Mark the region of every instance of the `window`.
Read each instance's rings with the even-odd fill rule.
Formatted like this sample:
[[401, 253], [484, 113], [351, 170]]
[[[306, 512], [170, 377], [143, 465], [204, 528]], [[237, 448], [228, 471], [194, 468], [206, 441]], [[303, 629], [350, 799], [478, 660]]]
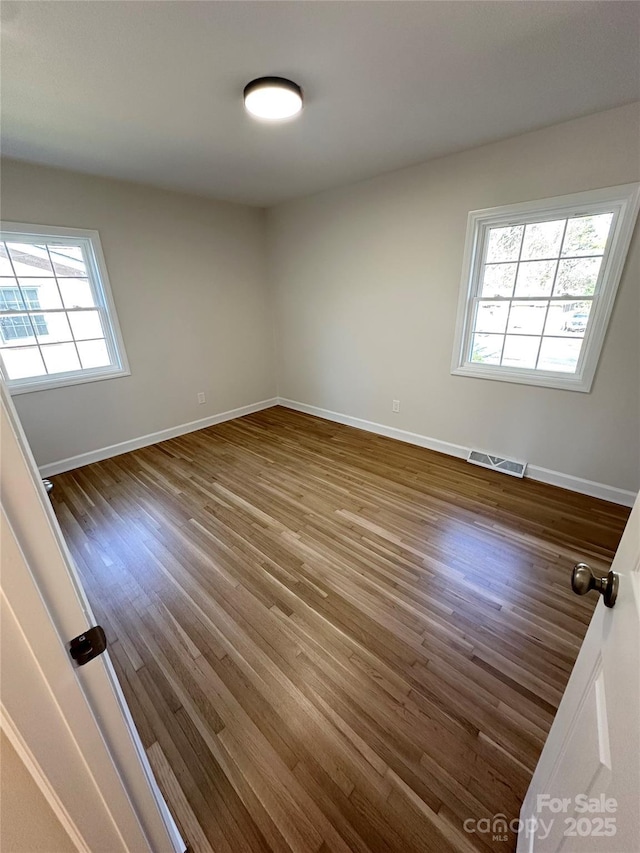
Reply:
[[104, 261], [97, 232], [3, 223], [0, 228], [0, 353], [4, 375], [13, 394], [127, 375], [129, 371], [109, 287]]
[[452, 370], [454, 374], [583, 391], [590, 390], [640, 203], [639, 183], [534, 202], [472, 212], [469, 216]]

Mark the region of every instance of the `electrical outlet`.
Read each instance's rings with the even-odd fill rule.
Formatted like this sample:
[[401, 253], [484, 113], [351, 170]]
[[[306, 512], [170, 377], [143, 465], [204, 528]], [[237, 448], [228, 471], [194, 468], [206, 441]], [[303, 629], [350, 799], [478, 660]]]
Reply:
[[206, 402], [205, 393], [200, 391], [197, 395], [197, 400], [199, 404], [203, 404]]
[[392, 403], [392, 412], [395, 413], [399, 413], [400, 411], [400, 401], [398, 400], [393, 400]]

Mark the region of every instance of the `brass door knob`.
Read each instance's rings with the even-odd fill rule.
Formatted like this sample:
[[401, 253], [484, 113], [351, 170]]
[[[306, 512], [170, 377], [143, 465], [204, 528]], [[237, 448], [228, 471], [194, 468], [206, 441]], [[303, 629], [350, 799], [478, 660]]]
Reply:
[[603, 595], [605, 606], [610, 608], [614, 606], [617, 596], [619, 585], [619, 577], [617, 573], [609, 571], [607, 575], [603, 577], [599, 577], [595, 575], [589, 565], [585, 563], [577, 563], [572, 572], [571, 585], [574, 592], [579, 595], [583, 595], [594, 589]]

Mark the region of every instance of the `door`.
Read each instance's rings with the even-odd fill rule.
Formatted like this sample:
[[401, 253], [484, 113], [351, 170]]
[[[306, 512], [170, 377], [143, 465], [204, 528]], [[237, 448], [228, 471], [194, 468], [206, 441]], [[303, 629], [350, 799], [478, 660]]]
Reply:
[[0, 495], [2, 550], [1, 596], [2, 616], [2, 726], [78, 849], [114, 853], [121, 851], [183, 853], [185, 846], [157, 786], [107, 653], [76, 669], [68, 652], [68, 642], [95, 623], [4, 383], [0, 377], [2, 488]]
[[640, 849], [640, 503], [637, 498], [611, 568], [619, 575], [619, 588], [615, 605], [608, 609], [600, 598], [522, 807], [517, 853], [571, 853], [634, 853]]

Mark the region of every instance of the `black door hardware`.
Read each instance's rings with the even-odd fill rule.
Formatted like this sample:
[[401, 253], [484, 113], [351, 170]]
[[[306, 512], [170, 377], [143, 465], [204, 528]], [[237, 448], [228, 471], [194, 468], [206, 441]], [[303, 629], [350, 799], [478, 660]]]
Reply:
[[78, 666], [84, 665], [105, 651], [107, 647], [107, 641], [105, 633], [102, 627], [98, 625], [89, 629], [84, 633], [71, 640], [69, 646], [69, 653]]

